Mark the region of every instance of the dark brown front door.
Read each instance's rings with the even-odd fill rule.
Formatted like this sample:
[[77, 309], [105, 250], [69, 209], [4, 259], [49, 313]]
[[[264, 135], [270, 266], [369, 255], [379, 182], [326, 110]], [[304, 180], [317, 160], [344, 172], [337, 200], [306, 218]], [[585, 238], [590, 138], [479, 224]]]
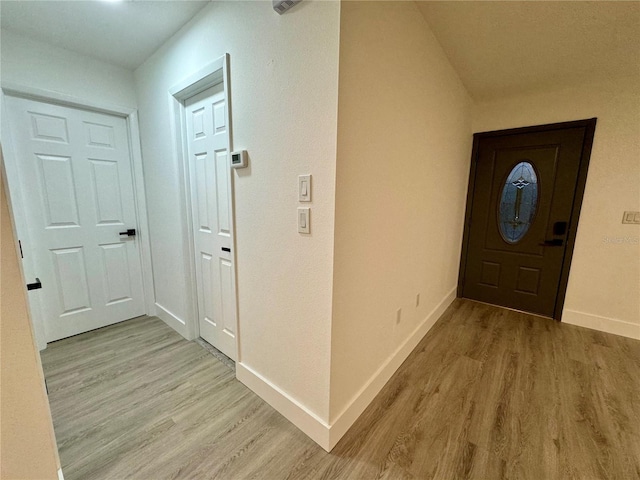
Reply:
[[559, 318], [564, 295], [586, 175], [588, 160], [595, 127], [595, 119], [583, 121], [479, 134], [474, 135], [474, 148], [469, 189], [459, 291], [460, 296], [551, 317]]

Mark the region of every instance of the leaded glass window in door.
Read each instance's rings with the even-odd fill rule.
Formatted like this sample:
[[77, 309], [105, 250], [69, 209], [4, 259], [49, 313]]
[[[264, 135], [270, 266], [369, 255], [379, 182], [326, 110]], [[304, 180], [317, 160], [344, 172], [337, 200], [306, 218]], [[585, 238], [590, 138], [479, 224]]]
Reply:
[[536, 211], [538, 199], [538, 182], [534, 167], [530, 162], [522, 161], [513, 167], [506, 180], [502, 190], [498, 213], [499, 229], [503, 239], [510, 244], [518, 243], [526, 234], [532, 224]]

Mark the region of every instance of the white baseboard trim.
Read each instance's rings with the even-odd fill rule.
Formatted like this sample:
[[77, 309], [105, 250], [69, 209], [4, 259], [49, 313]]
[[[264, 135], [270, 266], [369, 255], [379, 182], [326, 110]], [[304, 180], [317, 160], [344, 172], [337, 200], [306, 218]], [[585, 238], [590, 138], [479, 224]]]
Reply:
[[329, 452], [338, 442], [355, 422], [417, 345], [449, 306], [456, 299], [456, 288], [453, 288], [445, 297], [427, 316], [423, 321], [382, 365], [353, 398], [332, 424], [328, 424], [290, 395], [248, 366], [242, 363], [236, 363], [236, 378], [253, 391], [324, 449]]
[[287, 393], [251, 368], [246, 365], [241, 363], [236, 363], [236, 376], [239, 381], [248, 387], [324, 449], [330, 451], [329, 438], [329, 425], [319, 417]]
[[155, 305], [157, 310], [156, 315], [168, 325], [179, 333], [184, 337], [189, 340], [188, 335], [186, 322], [158, 303], [156, 301]]
[[59, 468], [57, 472], [58, 478], [58, 480], [64, 480], [64, 478], [63, 473], [61, 468]]
[[561, 321], [565, 323], [605, 332], [635, 339], [640, 339], [640, 325], [611, 318], [603, 317], [583, 312], [571, 310], [564, 310]]
[[453, 288], [445, 297], [427, 316], [423, 321], [413, 332], [381, 366], [369, 380], [352, 399], [331, 425], [329, 435], [329, 451], [333, 448], [349, 429], [381, 390], [426, 334], [456, 298], [456, 288]]

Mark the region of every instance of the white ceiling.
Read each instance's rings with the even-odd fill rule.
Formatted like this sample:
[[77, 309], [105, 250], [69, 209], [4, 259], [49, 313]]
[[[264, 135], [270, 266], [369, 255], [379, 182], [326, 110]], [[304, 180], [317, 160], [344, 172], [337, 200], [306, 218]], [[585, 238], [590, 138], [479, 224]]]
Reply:
[[[569, 85], [591, 78], [634, 76], [640, 80], [640, 2], [596, 1], [421, 1], [417, 2], [425, 18], [471, 95], [478, 101], [548, 87]], [[167, 40], [210, 2], [206, 1], [173, 0], [157, 1], [137, 0], [121, 2], [51, 0], [47, 1], [1, 0], [0, 5], [1, 28], [134, 70]]]
[[420, 1], [418, 6], [469, 92], [477, 101], [544, 88], [570, 85], [587, 80], [625, 76], [635, 76], [640, 84], [640, 2], [596, 1], [425, 1]]
[[4, 0], [0, 3], [0, 27], [4, 29], [133, 70], [140, 65], [204, 7], [210, 2], [204, 1], [173, 0], [169, 1], [130, 1], [116, 2], [94, 1], [48, 1]]

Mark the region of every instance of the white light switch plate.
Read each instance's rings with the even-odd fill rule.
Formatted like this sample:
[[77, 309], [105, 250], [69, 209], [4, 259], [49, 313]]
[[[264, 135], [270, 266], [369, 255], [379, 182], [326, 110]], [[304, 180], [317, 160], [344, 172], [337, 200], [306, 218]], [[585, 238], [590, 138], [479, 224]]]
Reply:
[[297, 209], [298, 215], [298, 233], [310, 234], [310, 207], [300, 207]]
[[300, 175], [298, 184], [299, 188], [299, 202], [311, 202], [311, 174], [308, 175]]

